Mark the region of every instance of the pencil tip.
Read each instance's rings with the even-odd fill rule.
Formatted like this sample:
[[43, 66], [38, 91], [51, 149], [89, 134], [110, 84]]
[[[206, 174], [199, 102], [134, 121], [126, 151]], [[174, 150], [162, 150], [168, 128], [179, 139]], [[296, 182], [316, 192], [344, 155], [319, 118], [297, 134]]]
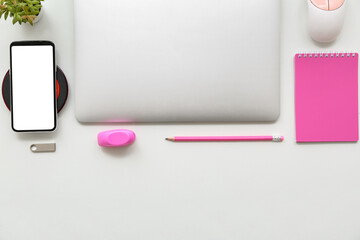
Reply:
[[174, 141], [174, 138], [165, 138], [165, 140], [170, 141]]

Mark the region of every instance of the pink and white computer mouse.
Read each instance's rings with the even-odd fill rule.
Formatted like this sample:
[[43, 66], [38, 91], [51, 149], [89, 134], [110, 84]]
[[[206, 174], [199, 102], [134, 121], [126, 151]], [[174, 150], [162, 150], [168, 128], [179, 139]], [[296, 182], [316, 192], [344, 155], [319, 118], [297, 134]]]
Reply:
[[308, 17], [309, 31], [312, 38], [316, 41], [324, 43], [334, 41], [338, 37], [341, 32], [343, 26], [345, 15], [345, 9], [347, 0], [308, 0], [308, 10], [309, 12]]

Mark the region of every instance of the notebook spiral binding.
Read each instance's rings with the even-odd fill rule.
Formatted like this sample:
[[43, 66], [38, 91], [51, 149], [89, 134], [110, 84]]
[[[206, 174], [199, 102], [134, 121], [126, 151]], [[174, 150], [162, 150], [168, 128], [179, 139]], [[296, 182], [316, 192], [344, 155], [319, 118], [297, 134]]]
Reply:
[[354, 52], [319, 52], [317, 53], [300, 53], [298, 54], [298, 58], [335, 58], [333, 57], [339, 58], [343, 58], [356, 57], [356, 53]]

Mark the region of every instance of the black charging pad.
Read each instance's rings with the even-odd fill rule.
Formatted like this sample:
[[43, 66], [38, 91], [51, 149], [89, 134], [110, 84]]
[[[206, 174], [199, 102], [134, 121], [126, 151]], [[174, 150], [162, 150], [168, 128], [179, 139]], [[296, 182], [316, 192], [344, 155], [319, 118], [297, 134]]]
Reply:
[[[61, 69], [57, 66], [56, 77], [57, 81], [56, 82], [56, 86], [57, 92], [56, 90], [57, 98], [57, 108], [58, 114], [63, 108], [67, 100], [68, 94], [68, 83], [65, 75]], [[5, 76], [3, 81], [2, 88], [2, 94], [4, 102], [8, 109], [11, 111], [10, 96], [10, 76], [9, 71], [8, 71]]]

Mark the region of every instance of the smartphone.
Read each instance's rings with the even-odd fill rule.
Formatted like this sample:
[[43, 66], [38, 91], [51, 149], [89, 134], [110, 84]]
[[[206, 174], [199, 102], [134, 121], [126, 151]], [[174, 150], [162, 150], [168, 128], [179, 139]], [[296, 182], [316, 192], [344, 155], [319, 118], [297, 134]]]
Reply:
[[57, 125], [56, 86], [55, 63], [55, 44], [49, 41], [23, 41], [10, 43], [10, 75], [11, 79], [10, 83], [11, 93], [11, 119], [12, 129], [16, 132], [41, 132], [54, 131]]

